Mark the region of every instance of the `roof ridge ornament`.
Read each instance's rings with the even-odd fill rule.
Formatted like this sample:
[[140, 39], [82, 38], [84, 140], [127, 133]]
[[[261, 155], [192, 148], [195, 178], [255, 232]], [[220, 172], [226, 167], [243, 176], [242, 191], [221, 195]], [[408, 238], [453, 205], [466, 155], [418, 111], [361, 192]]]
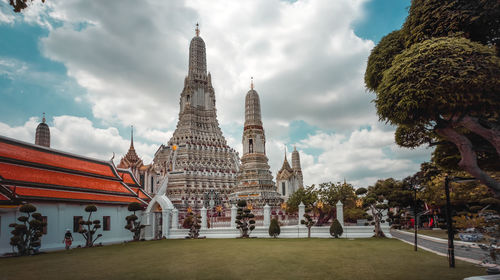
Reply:
[[200, 30], [199, 29], [199, 25], [197, 21], [195, 31], [196, 32], [196, 36], [199, 36]]

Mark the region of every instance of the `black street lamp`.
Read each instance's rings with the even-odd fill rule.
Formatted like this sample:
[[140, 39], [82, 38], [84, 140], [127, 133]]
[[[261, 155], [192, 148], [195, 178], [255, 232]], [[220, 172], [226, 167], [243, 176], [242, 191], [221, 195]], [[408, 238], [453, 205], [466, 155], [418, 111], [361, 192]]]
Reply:
[[417, 186], [415, 185], [413, 186], [414, 194], [414, 201], [413, 205], [414, 215], [414, 251], [417, 251], [418, 246], [417, 243], [418, 229], [418, 225], [417, 206]]
[[454, 233], [452, 221], [452, 217], [450, 200], [449, 181], [458, 183], [474, 181], [477, 180], [474, 178], [452, 177], [445, 176], [445, 183], [446, 205], [447, 226], [448, 234], [448, 252], [449, 268], [455, 268], [454, 244], [453, 241]]

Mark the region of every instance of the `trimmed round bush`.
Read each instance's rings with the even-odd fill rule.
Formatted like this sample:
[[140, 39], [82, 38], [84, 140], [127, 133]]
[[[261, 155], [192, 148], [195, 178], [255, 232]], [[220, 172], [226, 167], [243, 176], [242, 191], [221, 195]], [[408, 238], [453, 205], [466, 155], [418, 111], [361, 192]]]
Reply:
[[330, 227], [330, 234], [335, 238], [339, 238], [343, 233], [343, 229], [340, 223], [337, 219], [333, 219], [333, 222], [331, 226]]
[[273, 218], [271, 221], [269, 228], [269, 235], [275, 238], [280, 235], [280, 227], [277, 219]]
[[97, 207], [94, 205], [89, 205], [85, 207], [85, 212], [95, 212], [97, 211]]

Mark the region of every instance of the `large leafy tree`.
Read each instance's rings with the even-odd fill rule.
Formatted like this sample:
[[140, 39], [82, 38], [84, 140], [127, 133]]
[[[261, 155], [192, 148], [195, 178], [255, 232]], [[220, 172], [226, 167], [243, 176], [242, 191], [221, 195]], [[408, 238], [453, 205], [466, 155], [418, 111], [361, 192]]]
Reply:
[[385, 235], [381, 229], [381, 224], [388, 221], [383, 219], [383, 212], [387, 210], [391, 207], [405, 208], [413, 203], [413, 199], [411, 185], [407, 180], [400, 181], [392, 178], [389, 178], [384, 180], [378, 180], [374, 186], [367, 187], [369, 189], [360, 188], [355, 191], [357, 195], [363, 196], [363, 205], [371, 214], [373, 218], [373, 223], [375, 227], [375, 237], [385, 237]]
[[[33, 2], [33, 0], [9, 0], [9, 6], [10, 4], [13, 8], [14, 12], [18, 13], [22, 11], [23, 9], [27, 8], [29, 3]], [[42, 3], [46, 2], [44, 1], [46, 0], [41, 0]]]
[[[500, 62], [498, 47], [500, 24], [500, 1], [494, 0], [413, 0], [408, 17], [402, 29], [393, 32], [384, 37], [373, 50], [369, 58], [365, 78], [366, 87], [377, 94], [375, 102], [380, 119], [397, 126], [396, 141], [399, 145], [412, 148], [425, 144], [444, 144], [436, 151], [439, 156], [435, 159], [444, 159], [459, 155], [460, 159], [454, 163], [489, 187], [496, 195], [500, 195], [500, 183], [485, 171], [481, 161], [497, 162], [500, 154], [500, 125], [498, 109], [500, 105], [499, 91], [500, 85]], [[498, 169], [498, 163], [494, 168]]]
[[353, 185], [348, 183], [344, 181], [343, 183], [338, 182], [336, 183], [329, 182], [320, 184], [318, 190], [317, 190], [320, 203], [316, 203], [316, 208], [313, 209], [318, 212], [319, 216], [317, 220], [317, 225], [321, 225], [328, 222], [335, 214], [336, 208], [336, 204], [340, 201], [343, 205], [344, 209], [351, 214], [350, 209], [355, 209], [356, 194]]
[[301, 202], [304, 204], [307, 209], [313, 209], [314, 205], [318, 198], [318, 195], [314, 185], [304, 188], [300, 188], [291, 195], [288, 199], [286, 203], [286, 211], [289, 213], [296, 213]]

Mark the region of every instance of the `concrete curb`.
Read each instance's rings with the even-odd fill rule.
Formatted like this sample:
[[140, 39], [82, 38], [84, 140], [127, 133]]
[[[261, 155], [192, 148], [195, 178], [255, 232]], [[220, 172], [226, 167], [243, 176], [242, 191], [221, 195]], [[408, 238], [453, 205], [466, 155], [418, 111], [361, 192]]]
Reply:
[[[449, 240], [445, 239], [439, 238], [425, 235], [417, 233], [418, 237], [424, 239], [437, 242], [440, 243], [447, 244]], [[477, 244], [477, 243], [468, 242], [458, 241], [454, 240], [454, 244], [458, 245], [469, 246], [472, 248], [480, 248]], [[392, 230], [396, 231], [396, 232], [408, 235], [414, 236], [414, 233], [412, 233], [405, 231], [394, 229]]]

